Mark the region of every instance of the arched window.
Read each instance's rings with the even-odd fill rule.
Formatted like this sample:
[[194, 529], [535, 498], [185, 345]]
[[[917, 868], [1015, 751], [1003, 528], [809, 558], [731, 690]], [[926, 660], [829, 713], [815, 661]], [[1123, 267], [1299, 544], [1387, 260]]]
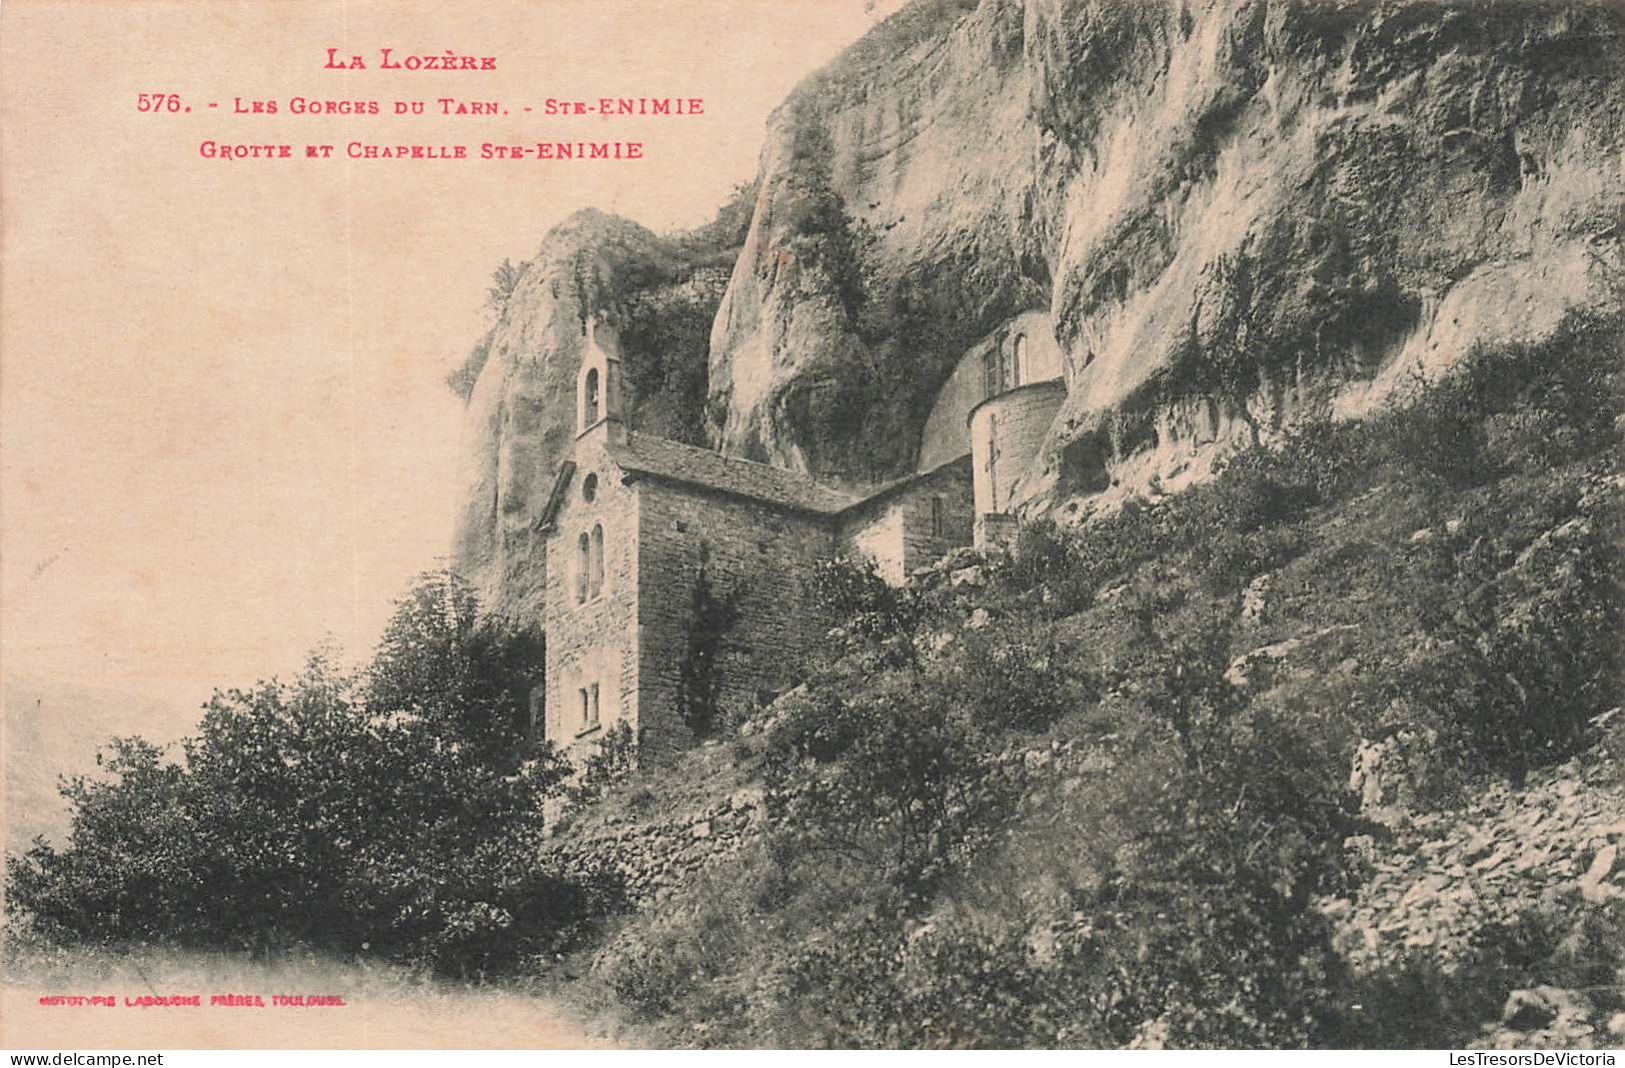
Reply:
[[588, 596], [589, 579], [591, 554], [590, 550], [589, 535], [584, 532], [579, 536], [575, 580], [575, 597], [578, 604], [585, 602]]
[[583, 389], [582, 430], [586, 430], [598, 421], [599, 399], [599, 373], [597, 368], [592, 368], [586, 374]]
[[589, 503], [595, 500], [598, 484], [598, 476], [594, 473], [587, 475], [583, 482], [582, 491], [583, 500]]
[[1027, 381], [1028, 373], [1028, 346], [1026, 334], [1018, 334], [1015, 339], [1013, 349], [1011, 384], [1012, 388], [1020, 385]]
[[604, 535], [602, 525], [594, 525], [591, 536], [591, 549], [590, 596], [595, 597], [601, 595], [604, 579]]

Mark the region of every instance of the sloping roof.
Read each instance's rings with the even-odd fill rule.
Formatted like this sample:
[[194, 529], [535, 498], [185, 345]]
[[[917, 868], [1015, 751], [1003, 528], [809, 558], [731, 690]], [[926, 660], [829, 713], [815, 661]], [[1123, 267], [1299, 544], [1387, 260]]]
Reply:
[[564, 496], [565, 491], [576, 469], [576, 464], [571, 460], [563, 460], [558, 469], [547, 501], [538, 524], [539, 528], [546, 529], [550, 527]]
[[770, 465], [724, 456], [719, 453], [636, 432], [628, 432], [624, 441], [608, 441], [605, 447], [610, 458], [624, 471], [765, 502], [785, 509], [828, 515], [838, 513], [863, 499], [820, 482], [806, 475]]
[[929, 470], [911, 473], [874, 488], [854, 498], [846, 510], [854, 510], [866, 505], [874, 504], [900, 491], [931, 479], [953, 468], [963, 468], [963, 475], [970, 476], [972, 462], [970, 453], [966, 452]]

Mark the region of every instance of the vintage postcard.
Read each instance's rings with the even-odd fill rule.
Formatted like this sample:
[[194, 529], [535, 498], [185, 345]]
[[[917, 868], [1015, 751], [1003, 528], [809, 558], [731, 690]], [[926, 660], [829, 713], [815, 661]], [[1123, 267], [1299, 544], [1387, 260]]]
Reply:
[[576, 0], [9, 0], [0, 12], [0, 606], [6, 872], [0, 1044], [10, 1049], [975, 1048], [1611, 1050], [1625, 1044], [1625, 751], [1621, 471], [1625, 421], [1625, 8], [1605, 0]]

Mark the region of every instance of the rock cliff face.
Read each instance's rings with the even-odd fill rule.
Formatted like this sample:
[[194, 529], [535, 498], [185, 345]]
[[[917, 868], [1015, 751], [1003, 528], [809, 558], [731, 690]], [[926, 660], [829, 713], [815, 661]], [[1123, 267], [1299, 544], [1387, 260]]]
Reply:
[[460, 464], [463, 494], [454, 530], [453, 565], [478, 586], [484, 603], [513, 618], [538, 619], [546, 582], [545, 555], [535, 528], [558, 461], [573, 437], [575, 380], [584, 349], [586, 320], [613, 304], [616, 280], [657, 257], [659, 239], [631, 221], [586, 211], [553, 228], [523, 272], [483, 345], [487, 349], [468, 396]]
[[[931, 404], [968, 349], [1022, 311], [1049, 312], [1062, 355], [1069, 395], [1015, 500], [1024, 513], [1070, 515], [1151, 484], [1171, 490], [1204, 475], [1224, 452], [1315, 415], [1356, 416], [1458, 358], [1480, 339], [1539, 338], [1572, 305], [1617, 305], [1625, 292], [1625, 8], [1604, 2], [1375, 2], [1359, 0], [916, 0], [798, 88], [770, 119], [749, 227], [725, 290], [683, 304], [690, 313], [718, 295], [705, 369], [684, 380], [706, 393], [703, 434], [723, 451], [836, 478], [875, 479], [913, 469]], [[470, 399], [467, 490], [455, 559], [509, 610], [527, 603], [538, 576], [528, 530], [571, 420], [569, 393], [584, 315], [621, 304], [663, 254], [658, 239], [628, 222], [586, 215], [555, 229], [515, 290]], [[666, 419], [699, 427], [701, 404], [665, 398]], [[666, 396], [670, 370], [644, 377], [644, 397]]]
[[576, 375], [583, 355], [589, 318], [612, 328], [600, 336], [617, 335], [628, 415], [641, 429], [687, 443], [703, 444], [707, 342], [712, 321], [743, 239], [753, 197], [750, 187], [742, 187], [711, 222], [688, 233], [660, 237], [630, 221], [589, 210], [575, 214], [549, 231], [535, 256], [523, 265], [489, 332], [447, 382], [467, 399], [461, 454], [461, 496], [454, 534], [453, 566], [477, 585], [484, 605], [515, 621], [533, 623], [538, 619], [545, 582], [545, 557], [535, 528], [557, 467], [574, 437]]
[[1028, 484], [1029, 510], [1045, 508], [1079, 486], [1173, 484], [1200, 475], [1222, 450], [1314, 413], [1356, 414], [1392, 394], [1413, 369], [1442, 368], [1480, 339], [1543, 334], [1569, 305], [1617, 302], [1622, 291], [1621, 205], [1625, 203], [1625, 13], [1615, 5], [1325, 2], [1321, 0], [1099, 0], [937, 0], [910, 7], [797, 90], [770, 122], [756, 219], [712, 331], [710, 380], [721, 446], [818, 472], [907, 467], [928, 401], [966, 347], [1004, 319], [1034, 306], [1052, 311], [1071, 393], [1047, 442], [1043, 475]]

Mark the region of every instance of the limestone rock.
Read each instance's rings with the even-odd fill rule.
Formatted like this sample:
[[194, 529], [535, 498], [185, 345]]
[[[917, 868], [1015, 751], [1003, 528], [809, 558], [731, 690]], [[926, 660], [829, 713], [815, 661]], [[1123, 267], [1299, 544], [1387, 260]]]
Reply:
[[761, 808], [765, 802], [766, 792], [764, 787], [756, 786], [741, 789], [733, 793], [729, 799], [729, 808], [736, 812], [750, 811]]
[[[910, 469], [931, 398], [968, 346], [1027, 308], [1050, 310], [1070, 387], [1027, 501], [1037, 511], [1081, 486], [1122, 494], [1199, 478], [1226, 449], [1321, 411], [1358, 415], [1397, 392], [1415, 368], [1432, 375], [1480, 341], [1543, 337], [1570, 305], [1608, 306], [1624, 260], [1618, 223], [1625, 127], [1616, 120], [1625, 94], [1625, 13], [1615, 4], [1509, 5], [1488, 19], [1474, 0], [1425, 5], [1326, 5], [1247, 0], [1106, 4], [1072, 0], [917, 0], [798, 88], [769, 121], [755, 219], [711, 332], [711, 429], [723, 449], [820, 473]], [[1241, 396], [1203, 385], [1213, 367], [1245, 360]], [[1151, 432], [1125, 452], [1109, 428], [1123, 414], [1142, 419]]]
[[1589, 867], [1579, 881], [1580, 892], [1586, 901], [1593, 903], [1599, 903], [1620, 892], [1605, 882], [1612, 872], [1618, 852], [1618, 846], [1611, 844], [1597, 852]]
[[629, 266], [656, 258], [660, 239], [634, 222], [589, 210], [574, 214], [547, 233], [535, 257], [526, 266], [487, 342], [488, 351], [467, 398], [459, 460], [461, 499], [454, 526], [452, 564], [477, 587], [485, 607], [513, 619], [539, 619], [546, 578], [542, 541], [535, 530], [558, 462], [574, 437], [575, 381], [585, 347], [585, 322], [615, 301], [616, 280]]
[[1578, 1024], [1583, 1025], [1593, 1010], [1590, 1000], [1582, 992], [1564, 989], [1548, 985], [1541, 985], [1533, 988], [1516, 990], [1510, 994], [1502, 1010], [1502, 1023], [1509, 1028], [1522, 1031], [1560, 1031], [1572, 1029]]
[[1242, 595], [1241, 616], [1244, 621], [1255, 622], [1262, 617], [1266, 608], [1268, 594], [1272, 580], [1270, 574], [1256, 576], [1245, 588]]

